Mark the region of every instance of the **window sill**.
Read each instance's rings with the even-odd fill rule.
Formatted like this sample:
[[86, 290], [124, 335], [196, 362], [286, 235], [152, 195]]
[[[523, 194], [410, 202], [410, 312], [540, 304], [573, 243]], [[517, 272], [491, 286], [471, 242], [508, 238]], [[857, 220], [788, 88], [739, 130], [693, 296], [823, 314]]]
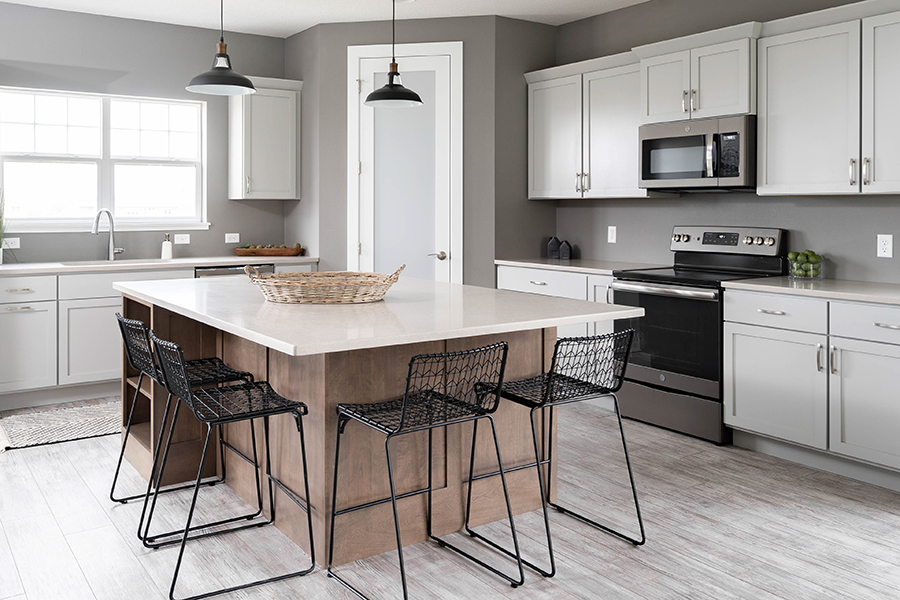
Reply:
[[[93, 223], [93, 219], [61, 222], [45, 221], [26, 222], [9, 220], [5, 234], [46, 233], [90, 233]], [[116, 220], [115, 225], [116, 233], [123, 232], [187, 231], [210, 230], [210, 222], [187, 221], [122, 221]], [[108, 224], [104, 218], [101, 222], [101, 232], [108, 231]]]

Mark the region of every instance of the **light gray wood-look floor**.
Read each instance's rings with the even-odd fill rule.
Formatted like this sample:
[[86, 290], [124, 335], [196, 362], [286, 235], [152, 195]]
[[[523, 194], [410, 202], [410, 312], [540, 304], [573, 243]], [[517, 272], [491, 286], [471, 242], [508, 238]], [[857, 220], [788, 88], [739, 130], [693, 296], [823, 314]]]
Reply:
[[[684, 598], [753, 600], [843, 598], [862, 600], [900, 598], [900, 494], [742, 449], [720, 447], [628, 420], [625, 425], [649, 542], [638, 548], [551, 511], [558, 575], [548, 580], [526, 571], [527, 585], [516, 590], [436, 545], [424, 543], [406, 549], [405, 556], [413, 598], [575, 599], [588, 598], [648, 600]], [[105, 599], [154, 600], [166, 598], [177, 549], [145, 550], [135, 536], [140, 504], [114, 505], [106, 496], [118, 449], [116, 436], [0, 453], [0, 599], [31, 600]], [[560, 501], [590, 510], [633, 532], [636, 528], [614, 417], [596, 405], [585, 404], [561, 409]], [[189, 543], [179, 587], [179, 597], [268, 576], [303, 566], [307, 557], [274, 527]], [[227, 598], [353, 598], [319, 569], [313, 575], [232, 594]], [[400, 597], [395, 551], [339, 568], [374, 597]], [[197, 519], [236, 513], [247, 506], [224, 486], [203, 489]], [[542, 520], [538, 511], [516, 518], [523, 553], [546, 565]], [[187, 511], [187, 493], [167, 496], [159, 512], [159, 527], [178, 528]], [[121, 482], [125, 492], [141, 489], [140, 477], [126, 465]], [[501, 523], [482, 528], [500, 539], [509, 532]], [[472, 539], [456, 534], [454, 541], [484, 553]], [[513, 564], [490, 554], [491, 562], [509, 571]]]

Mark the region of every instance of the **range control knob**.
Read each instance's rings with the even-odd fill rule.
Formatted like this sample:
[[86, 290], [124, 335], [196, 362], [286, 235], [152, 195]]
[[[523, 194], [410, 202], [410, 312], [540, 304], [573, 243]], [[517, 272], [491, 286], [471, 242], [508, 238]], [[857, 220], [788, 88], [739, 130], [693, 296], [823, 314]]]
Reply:
[[682, 238], [682, 235], [680, 234], [674, 234], [673, 237], [673, 241], [676, 242], [680, 242]]
[[753, 237], [749, 236], [745, 236], [747, 237], [744, 237], [743, 242], [745, 245], [752, 245], [753, 243]]
[[770, 246], [774, 246], [775, 243], [775, 239], [772, 237], [767, 237], [765, 240], [765, 245]]
[[765, 240], [761, 237], [756, 237], [754, 240], [755, 245], [763, 245], [764, 241]]
[[684, 234], [682, 237], [682, 242], [689, 242], [691, 238], [691, 236], [687, 234]]

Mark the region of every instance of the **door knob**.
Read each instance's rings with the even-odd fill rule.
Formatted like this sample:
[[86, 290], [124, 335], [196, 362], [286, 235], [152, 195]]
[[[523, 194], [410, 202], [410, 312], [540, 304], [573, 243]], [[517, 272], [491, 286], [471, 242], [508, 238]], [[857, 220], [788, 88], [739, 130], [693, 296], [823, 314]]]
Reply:
[[448, 258], [447, 252], [441, 251], [437, 253], [428, 254], [428, 256], [433, 256], [437, 257], [437, 259], [442, 261]]

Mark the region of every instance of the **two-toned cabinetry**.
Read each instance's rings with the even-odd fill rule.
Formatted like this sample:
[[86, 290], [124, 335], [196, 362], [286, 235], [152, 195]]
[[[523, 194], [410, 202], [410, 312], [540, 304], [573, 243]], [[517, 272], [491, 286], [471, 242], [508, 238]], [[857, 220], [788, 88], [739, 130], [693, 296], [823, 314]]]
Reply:
[[[608, 292], [612, 279], [611, 275], [579, 273], [538, 268], [502, 265], [497, 265], [497, 288], [499, 289], [581, 300], [586, 300], [608, 304]], [[612, 330], [612, 322], [582, 323], [557, 327], [557, 336], [562, 337], [577, 337], [605, 333]]]
[[777, 294], [727, 290], [725, 294], [724, 357], [724, 387], [725, 421], [731, 427], [887, 467], [900, 469], [900, 440], [895, 426], [900, 420], [900, 405], [894, 391], [900, 388], [900, 306], [841, 301]]

